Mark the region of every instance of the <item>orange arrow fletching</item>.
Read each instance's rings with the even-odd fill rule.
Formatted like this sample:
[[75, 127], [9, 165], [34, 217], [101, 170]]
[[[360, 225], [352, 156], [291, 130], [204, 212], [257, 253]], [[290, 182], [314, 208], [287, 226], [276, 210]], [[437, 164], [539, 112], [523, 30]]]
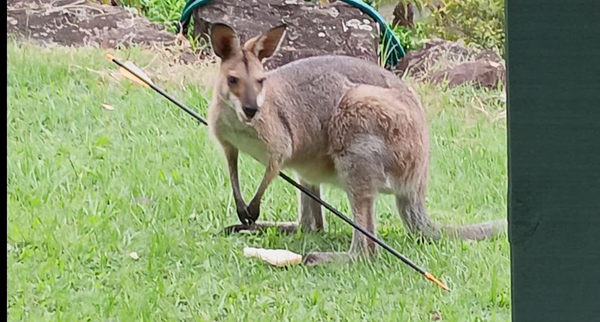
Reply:
[[[126, 78], [135, 83], [145, 87], [149, 87], [148, 83], [153, 85], [152, 80], [139, 68], [136, 65], [129, 61], [122, 64], [127, 67], [129, 70], [119, 66], [119, 72]], [[114, 57], [110, 54], [106, 53], [105, 56], [109, 61], [114, 61]], [[128, 71], [131, 70], [132, 72]], [[135, 74], [131, 73], [134, 72]]]
[[126, 78], [133, 82], [145, 87], [149, 87], [148, 83], [153, 85], [153, 83], [149, 77], [140, 69], [132, 63], [128, 61], [123, 64], [132, 71], [136, 73], [139, 77], [130, 72], [126, 69], [122, 67], [119, 68], [119, 72]]

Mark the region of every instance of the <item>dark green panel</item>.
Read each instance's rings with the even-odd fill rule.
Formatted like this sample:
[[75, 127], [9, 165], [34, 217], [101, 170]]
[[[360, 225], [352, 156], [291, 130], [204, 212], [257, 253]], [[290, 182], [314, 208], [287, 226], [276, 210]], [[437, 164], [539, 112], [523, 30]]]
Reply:
[[506, 0], [507, 30], [509, 173], [509, 235], [511, 246], [513, 322], [559, 322], [600, 321], [600, 0], [572, 1], [542, 0]]

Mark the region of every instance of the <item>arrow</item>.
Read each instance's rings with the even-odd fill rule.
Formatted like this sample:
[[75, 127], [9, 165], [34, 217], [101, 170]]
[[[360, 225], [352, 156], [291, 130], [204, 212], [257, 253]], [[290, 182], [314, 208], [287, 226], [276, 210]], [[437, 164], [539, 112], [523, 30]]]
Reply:
[[[330, 211], [335, 215], [359, 231], [386, 250], [422, 275], [428, 280], [434, 283], [445, 291], [449, 291], [449, 288], [443, 283], [437, 279], [430, 273], [424, 270], [394, 249], [363, 228], [359, 226], [346, 216], [321, 199], [306, 188], [296, 182], [284, 173], [280, 172], [279, 174], [283, 179]], [[143, 83], [142, 86], [151, 88], [185, 111], [190, 115], [203, 124], [208, 125], [205, 119], [153, 84], [149, 77], [132, 63], [128, 62], [122, 63], [109, 54], [106, 54], [106, 58], [118, 65], [121, 74], [131, 81], [138, 84]]]

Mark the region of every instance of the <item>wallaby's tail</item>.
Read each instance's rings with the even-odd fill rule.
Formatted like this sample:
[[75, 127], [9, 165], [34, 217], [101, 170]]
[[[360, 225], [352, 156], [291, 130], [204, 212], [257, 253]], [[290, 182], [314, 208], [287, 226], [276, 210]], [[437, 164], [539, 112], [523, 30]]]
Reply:
[[410, 200], [404, 197], [396, 197], [396, 201], [399, 213], [404, 223], [411, 232], [419, 232], [429, 238], [438, 239], [445, 235], [451, 238], [474, 240], [481, 240], [493, 237], [506, 232], [507, 226], [507, 220], [504, 219], [476, 224], [460, 226], [446, 226], [438, 224], [432, 221], [427, 214], [423, 202], [410, 202]]
[[494, 237], [495, 236], [506, 232], [507, 222], [506, 220], [497, 220], [477, 224], [460, 226], [444, 226], [434, 223], [434, 230], [437, 230], [437, 235], [441, 233], [446, 236], [460, 239], [477, 240], [481, 240]]

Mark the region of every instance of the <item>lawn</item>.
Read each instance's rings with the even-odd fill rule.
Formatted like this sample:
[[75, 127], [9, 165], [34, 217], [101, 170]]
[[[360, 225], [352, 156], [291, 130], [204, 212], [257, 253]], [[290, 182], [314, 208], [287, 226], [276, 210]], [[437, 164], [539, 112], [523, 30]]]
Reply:
[[[258, 236], [244, 235], [223, 236], [219, 231], [237, 221], [224, 162], [202, 126], [153, 91], [113, 79], [115, 66], [104, 59], [104, 51], [95, 49], [44, 48], [7, 41], [7, 316], [9, 321], [434, 321], [510, 321], [509, 245], [506, 237], [480, 242], [440, 241], [424, 245], [406, 234], [391, 197], [381, 196], [377, 203], [378, 235], [392, 246], [448, 284], [453, 292], [444, 293], [391, 255], [383, 252], [371, 261], [278, 269], [241, 255], [244, 246], [290, 249], [295, 252], [347, 250], [351, 237], [351, 228], [332, 215], [327, 213], [328, 229], [322, 233], [284, 235], [271, 230]], [[466, 86], [444, 89], [415, 85], [427, 111], [432, 144], [427, 206], [433, 219], [446, 224], [472, 223], [506, 217], [506, 133], [504, 119], [492, 120], [505, 109], [497, 91], [479, 90]], [[212, 69], [168, 67], [166, 61], [140, 49], [112, 52], [118, 58], [129, 59], [147, 70], [159, 85], [204, 116], [210, 94], [205, 82], [199, 80]], [[296, 192], [282, 180], [276, 180], [266, 193], [262, 209], [262, 220], [293, 220], [296, 215]], [[248, 199], [260, 180], [262, 166], [244, 156], [241, 166], [241, 181], [244, 194]], [[347, 199], [340, 190], [325, 187], [323, 198], [349, 216]], [[115, 107], [112, 111], [102, 107], [103, 102]]]

